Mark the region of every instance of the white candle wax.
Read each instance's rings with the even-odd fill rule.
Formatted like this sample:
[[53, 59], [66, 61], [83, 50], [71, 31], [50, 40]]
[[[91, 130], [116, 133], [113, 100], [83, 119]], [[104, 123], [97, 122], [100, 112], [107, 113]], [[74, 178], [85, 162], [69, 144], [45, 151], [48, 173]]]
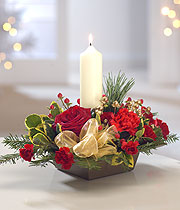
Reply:
[[80, 56], [80, 104], [82, 107], [89, 108], [93, 108], [99, 105], [100, 104], [100, 100], [102, 96], [102, 54], [95, 49], [92, 45], [92, 41], [90, 39], [90, 45]]

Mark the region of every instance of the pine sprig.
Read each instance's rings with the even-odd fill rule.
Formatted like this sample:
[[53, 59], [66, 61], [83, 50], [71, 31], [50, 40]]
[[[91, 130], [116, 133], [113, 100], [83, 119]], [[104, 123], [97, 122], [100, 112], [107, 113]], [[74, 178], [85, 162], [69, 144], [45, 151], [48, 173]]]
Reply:
[[30, 140], [22, 135], [21, 137], [16, 136], [18, 135], [14, 136], [13, 136], [10, 134], [7, 138], [6, 136], [2, 142], [4, 145], [4, 146], [8, 146], [10, 149], [19, 150], [19, 148], [23, 148], [25, 144], [31, 144]]
[[176, 143], [174, 142], [179, 141], [179, 136], [178, 138], [177, 134], [170, 133], [167, 137], [167, 138], [166, 142], [169, 143]]
[[112, 73], [109, 73], [107, 77], [105, 77], [105, 86], [103, 87], [105, 95], [107, 96], [109, 101], [109, 105], [111, 105], [114, 101], [118, 101], [118, 102], [120, 105], [123, 101], [128, 92], [133, 86], [135, 83], [135, 81], [132, 77], [129, 81], [127, 78], [124, 73], [119, 72], [117, 76], [117, 77], [112, 75]]
[[49, 164], [47, 163], [50, 163], [54, 165], [54, 162], [55, 154], [48, 154], [46, 155], [42, 155], [41, 158], [40, 156], [38, 160], [35, 160], [30, 162], [30, 166], [35, 166], [38, 167], [36, 166], [45, 167]]
[[9, 154], [0, 156], [0, 165], [3, 164], [7, 164], [8, 163], [12, 164], [16, 164], [16, 161], [20, 159], [20, 157], [19, 153], [15, 153], [13, 154]]
[[138, 146], [138, 148], [139, 152], [146, 153], [144, 154], [151, 155], [152, 154], [151, 150], [153, 149], [157, 149], [157, 148], [165, 145], [167, 144], [163, 141], [154, 141], [152, 142], [148, 142], [145, 144]]

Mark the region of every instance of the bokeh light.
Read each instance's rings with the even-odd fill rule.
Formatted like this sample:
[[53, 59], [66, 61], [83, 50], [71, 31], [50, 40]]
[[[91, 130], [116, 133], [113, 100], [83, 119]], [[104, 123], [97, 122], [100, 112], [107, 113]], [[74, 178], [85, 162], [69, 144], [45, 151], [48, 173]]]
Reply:
[[167, 28], [164, 29], [164, 35], [169, 37], [170, 36], [172, 35], [172, 29], [167, 27]]
[[21, 43], [16, 43], [13, 45], [14, 51], [21, 51], [22, 47]]
[[11, 24], [9, 23], [4, 23], [3, 26], [4, 31], [9, 31], [11, 28]]
[[171, 19], [176, 17], [176, 12], [174, 10], [170, 10], [168, 14], [168, 17], [171, 18]]
[[10, 35], [12, 36], [16, 36], [17, 34], [17, 30], [15, 28], [11, 28], [9, 32]]
[[170, 11], [171, 10], [167, 7], [163, 7], [161, 10], [161, 13], [164, 15], [168, 15]]
[[180, 20], [177, 19], [173, 21], [173, 27], [176, 28], [180, 28]]
[[13, 69], [12, 68], [12, 62], [8, 61], [7, 60], [4, 64], [4, 68], [7, 70]]
[[11, 16], [8, 18], [8, 23], [13, 24], [11, 25], [15, 24], [16, 20], [15, 17]]
[[2, 61], [6, 59], [6, 54], [4, 52], [0, 52], [0, 60]]
[[174, 0], [174, 4], [180, 4], [180, 0]]

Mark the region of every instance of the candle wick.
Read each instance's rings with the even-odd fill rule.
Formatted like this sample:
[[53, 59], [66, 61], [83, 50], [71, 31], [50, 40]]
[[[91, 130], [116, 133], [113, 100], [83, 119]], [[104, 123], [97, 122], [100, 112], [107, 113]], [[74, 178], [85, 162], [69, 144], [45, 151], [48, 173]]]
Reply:
[[90, 47], [92, 45], [90, 42]]

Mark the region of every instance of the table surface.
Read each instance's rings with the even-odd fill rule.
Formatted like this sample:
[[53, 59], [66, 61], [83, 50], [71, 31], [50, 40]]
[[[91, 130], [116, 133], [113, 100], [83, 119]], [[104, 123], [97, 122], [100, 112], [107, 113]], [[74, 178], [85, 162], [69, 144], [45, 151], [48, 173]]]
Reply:
[[[67, 175], [57, 170], [52, 166], [48, 166], [47, 168], [29, 167], [27, 162], [23, 163], [19, 162], [15, 165], [8, 165], [0, 166], [0, 205], [2, 210], [27, 210], [31, 209], [66, 210], [146, 210], [180, 210], [180, 201], [179, 197], [180, 193], [180, 161], [159, 155], [146, 156], [141, 154], [138, 160], [138, 162], [134, 171], [126, 173], [89, 181]], [[6, 150], [0, 142], [0, 154], [7, 153], [7, 148]]]

